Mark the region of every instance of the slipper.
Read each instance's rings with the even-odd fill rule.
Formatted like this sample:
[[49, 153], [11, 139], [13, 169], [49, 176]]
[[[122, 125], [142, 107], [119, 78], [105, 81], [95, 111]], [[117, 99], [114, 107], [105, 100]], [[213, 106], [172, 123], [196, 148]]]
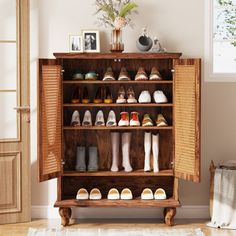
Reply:
[[155, 191], [154, 195], [154, 199], [158, 200], [162, 200], [166, 199], [166, 194], [164, 190], [165, 189], [159, 188]]
[[78, 200], [87, 200], [89, 197], [88, 191], [84, 188], [80, 188], [77, 193], [76, 198]]
[[145, 200], [149, 200], [153, 199], [153, 193], [151, 189], [150, 188], [146, 188], [142, 191], [141, 198], [141, 199]]
[[108, 194], [107, 199], [112, 200], [116, 200], [120, 199], [120, 195], [117, 189], [115, 188], [113, 188], [109, 190]]
[[131, 190], [128, 188], [124, 188], [121, 193], [121, 199], [124, 200], [129, 200], [133, 199], [133, 196]]
[[97, 188], [93, 188], [90, 192], [89, 199], [92, 200], [98, 200], [102, 199], [102, 196], [100, 190]]

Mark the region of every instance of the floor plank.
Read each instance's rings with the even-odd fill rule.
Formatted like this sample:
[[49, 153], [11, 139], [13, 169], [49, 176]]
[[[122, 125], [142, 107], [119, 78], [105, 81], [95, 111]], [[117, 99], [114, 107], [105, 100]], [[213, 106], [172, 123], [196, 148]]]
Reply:
[[[133, 228], [148, 228], [146, 227], [153, 228], [164, 228], [168, 227], [160, 221], [158, 223], [156, 220], [148, 219], [134, 219], [136, 220], [128, 219], [122, 219], [117, 220], [113, 219], [114, 220], [89, 219], [91, 220], [72, 220], [72, 225], [68, 227], [71, 228], [128, 228], [126, 227]], [[60, 221], [55, 219], [49, 219], [51, 220], [43, 219], [36, 219], [31, 222], [26, 223], [14, 224], [0, 225], [0, 236], [23, 236], [27, 235], [28, 229], [29, 227], [38, 228], [60, 228]], [[206, 236], [236, 236], [236, 230], [226, 230], [216, 229], [210, 228], [205, 225], [208, 220], [192, 219], [176, 219], [174, 228], [201, 228]]]

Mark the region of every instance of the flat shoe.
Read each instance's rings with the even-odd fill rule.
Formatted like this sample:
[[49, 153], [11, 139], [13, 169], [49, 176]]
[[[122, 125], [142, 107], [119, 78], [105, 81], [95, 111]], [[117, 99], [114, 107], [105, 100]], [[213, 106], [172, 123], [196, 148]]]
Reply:
[[88, 191], [84, 188], [80, 188], [77, 193], [76, 198], [78, 200], [87, 200], [89, 197]]
[[133, 196], [131, 190], [128, 188], [124, 188], [121, 193], [121, 199], [124, 200], [129, 200], [133, 199]]
[[151, 189], [147, 188], [146, 188], [142, 191], [141, 198], [141, 199], [145, 200], [149, 200], [153, 199], [153, 193]]
[[100, 190], [97, 188], [93, 188], [90, 192], [89, 199], [92, 200], [98, 200], [102, 199], [102, 196]]
[[120, 199], [120, 195], [119, 192], [116, 188], [113, 188], [109, 190], [107, 197], [107, 199], [112, 200], [116, 200]]
[[165, 189], [159, 188], [155, 191], [154, 195], [154, 199], [161, 200], [167, 199], [166, 198], [166, 194], [164, 190]]

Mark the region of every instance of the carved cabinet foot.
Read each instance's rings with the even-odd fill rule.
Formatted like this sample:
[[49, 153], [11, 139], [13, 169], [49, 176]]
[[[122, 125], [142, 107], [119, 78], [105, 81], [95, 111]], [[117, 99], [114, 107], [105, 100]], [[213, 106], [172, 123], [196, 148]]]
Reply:
[[176, 208], [164, 208], [164, 212], [162, 213], [164, 213], [164, 217], [166, 225], [171, 226], [175, 225], [174, 224], [174, 217], [176, 213]]
[[61, 207], [59, 209], [59, 213], [61, 217], [61, 225], [66, 226], [70, 225], [69, 224], [70, 219], [72, 214], [72, 212], [71, 208], [67, 208]]

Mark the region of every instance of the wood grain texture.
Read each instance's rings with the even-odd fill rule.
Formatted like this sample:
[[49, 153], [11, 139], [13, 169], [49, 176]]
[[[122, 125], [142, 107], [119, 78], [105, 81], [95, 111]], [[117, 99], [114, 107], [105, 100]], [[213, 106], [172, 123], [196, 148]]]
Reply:
[[141, 81], [142, 80], [138, 81], [133, 80], [127, 81], [123, 81], [119, 80], [111, 81], [95, 80], [91, 81], [85, 80], [65, 80], [64, 79], [63, 84], [96, 84], [104, 85], [102, 84], [112, 84], [110, 85], [117, 84], [127, 84], [131, 85], [144, 84], [171, 84], [174, 82], [171, 80], [159, 80], [153, 81], [155, 80]]

